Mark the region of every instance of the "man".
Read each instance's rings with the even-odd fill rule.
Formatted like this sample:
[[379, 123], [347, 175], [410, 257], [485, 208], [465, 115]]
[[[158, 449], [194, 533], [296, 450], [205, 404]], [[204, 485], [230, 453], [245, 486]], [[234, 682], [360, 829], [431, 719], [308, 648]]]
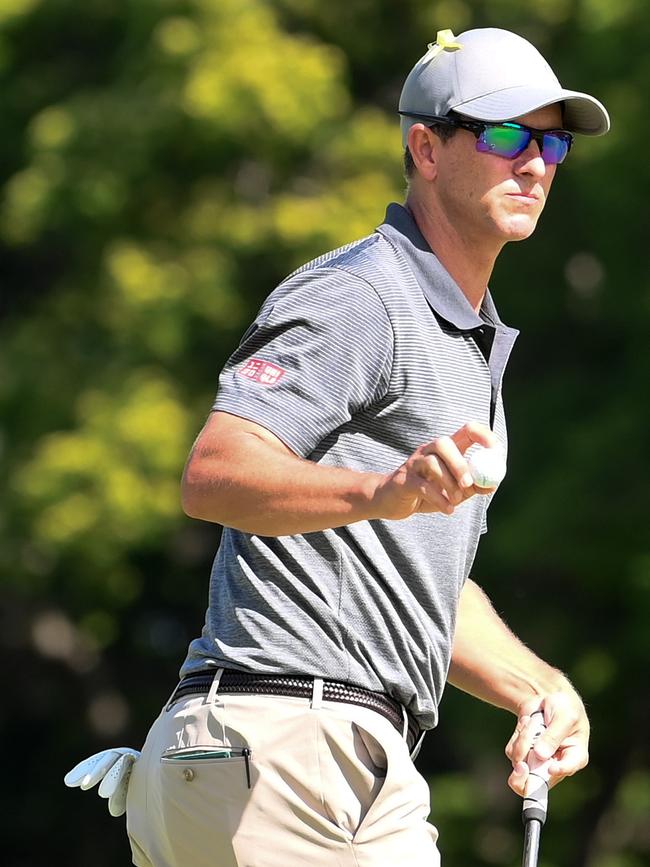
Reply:
[[501, 323], [487, 287], [496, 258], [506, 242], [525, 239], [534, 231], [558, 166], [570, 148], [573, 133], [604, 134], [610, 126], [605, 108], [591, 96], [563, 89], [548, 65], [530, 43], [507, 31], [482, 28], [458, 36], [444, 30], [407, 77], [399, 103], [409, 185], [405, 206], [390, 205], [384, 224], [372, 235], [303, 266], [270, 295], [221, 375], [216, 402], [188, 460], [181, 490], [187, 515], [225, 526], [211, 575], [209, 604], [202, 636], [192, 642], [178, 685], [151, 731], [130, 781], [126, 814], [135, 864], [147, 867], [346, 865], [384, 867], [403, 861], [412, 866], [438, 864], [437, 831], [428, 822], [429, 790], [411, 761], [423, 732], [434, 727], [445, 681], [517, 715], [516, 729], [506, 749], [514, 767], [508, 783], [521, 795], [529, 769], [524, 761], [532, 744], [530, 713], [541, 708], [548, 728], [534, 749], [549, 765], [552, 785], [586, 765], [589, 725], [581, 700], [565, 676], [536, 657], [507, 628], [469, 574], [493, 490], [476, 488], [468, 471], [467, 452], [473, 447], [507, 444], [500, 382], [516, 333]]

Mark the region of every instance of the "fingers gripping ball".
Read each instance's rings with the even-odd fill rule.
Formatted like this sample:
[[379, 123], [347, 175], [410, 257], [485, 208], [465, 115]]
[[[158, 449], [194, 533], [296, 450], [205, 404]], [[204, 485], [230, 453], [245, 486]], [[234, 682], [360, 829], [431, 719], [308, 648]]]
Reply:
[[506, 463], [504, 450], [500, 447], [479, 447], [469, 455], [468, 461], [470, 472], [476, 486], [483, 488], [494, 488], [502, 481], [506, 474]]

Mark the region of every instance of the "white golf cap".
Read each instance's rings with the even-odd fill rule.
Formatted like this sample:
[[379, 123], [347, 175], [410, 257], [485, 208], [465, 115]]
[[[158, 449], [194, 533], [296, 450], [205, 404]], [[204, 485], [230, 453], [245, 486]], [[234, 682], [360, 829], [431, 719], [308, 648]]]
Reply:
[[430, 44], [427, 52], [415, 65], [405, 81], [399, 103], [403, 143], [406, 147], [408, 131], [412, 125], [423, 121], [409, 116], [409, 113], [444, 116], [453, 111], [473, 119], [498, 122], [511, 120], [551, 104], [563, 102], [563, 127], [569, 131], [589, 135], [602, 135], [609, 130], [610, 123], [607, 111], [597, 99], [585, 93], [564, 89], [549, 65], [536, 48], [525, 39], [509, 31], [493, 28], [468, 30], [457, 37], [449, 30], [438, 31], [436, 42]]

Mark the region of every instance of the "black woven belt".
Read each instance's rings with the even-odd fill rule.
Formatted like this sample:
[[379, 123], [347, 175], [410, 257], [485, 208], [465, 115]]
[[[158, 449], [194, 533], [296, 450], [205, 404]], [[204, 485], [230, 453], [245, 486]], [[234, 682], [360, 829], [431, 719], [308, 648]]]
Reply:
[[[313, 678], [306, 676], [282, 676], [253, 674], [231, 670], [223, 670], [217, 692], [227, 694], [256, 694], [308, 698], [313, 696]], [[402, 706], [386, 694], [369, 690], [351, 684], [323, 679], [323, 689], [322, 698], [326, 700], [353, 704], [376, 711], [389, 720], [396, 730], [402, 735], [404, 730], [404, 719]], [[208, 693], [213, 682], [216, 671], [207, 671], [188, 675], [180, 681], [169, 701], [169, 706], [180, 698], [188, 695]], [[409, 751], [413, 749], [420, 735], [419, 723], [407, 712], [408, 730], [406, 740]]]

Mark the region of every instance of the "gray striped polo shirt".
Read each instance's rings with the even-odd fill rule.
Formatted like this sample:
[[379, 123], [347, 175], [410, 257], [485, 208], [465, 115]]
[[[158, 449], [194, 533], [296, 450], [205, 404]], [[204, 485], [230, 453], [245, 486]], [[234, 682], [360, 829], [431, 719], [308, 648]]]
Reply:
[[[406, 208], [390, 204], [385, 221], [372, 235], [320, 257], [294, 272], [271, 293], [221, 374], [214, 409], [234, 414], [265, 426], [301, 457], [326, 465], [387, 473], [397, 468], [421, 444], [452, 433], [471, 420], [489, 424], [506, 446], [506, 433], [501, 394], [501, 377], [517, 332], [501, 324], [488, 292], [479, 316], [433, 254]], [[388, 693], [406, 706], [424, 728], [433, 728], [448, 669], [459, 593], [472, 565], [480, 534], [484, 529], [489, 497], [478, 494], [458, 507], [452, 516], [421, 514], [402, 520], [372, 520], [303, 535], [265, 537], [226, 528], [212, 568], [207, 615], [201, 637], [192, 642], [181, 675], [214, 665], [261, 673], [304, 674], [347, 682]]]

